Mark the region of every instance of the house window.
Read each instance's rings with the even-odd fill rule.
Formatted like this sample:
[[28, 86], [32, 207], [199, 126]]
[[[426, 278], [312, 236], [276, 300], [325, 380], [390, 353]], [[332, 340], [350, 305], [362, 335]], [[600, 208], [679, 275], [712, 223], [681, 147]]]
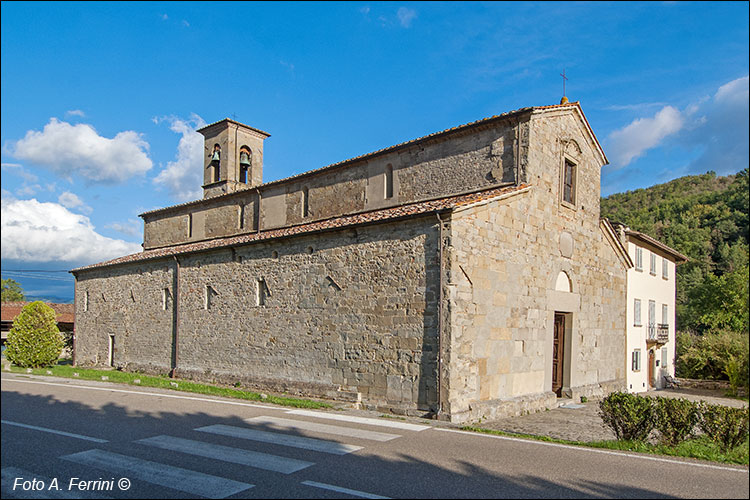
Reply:
[[393, 168], [391, 164], [387, 164], [385, 172], [385, 191], [384, 196], [387, 200], [393, 197]]
[[668, 262], [669, 262], [666, 258], [662, 258], [662, 278], [664, 279], [668, 279], [669, 277], [669, 271]]
[[213, 298], [216, 294], [215, 290], [209, 285], [206, 285], [205, 289], [204, 304], [204, 309], [207, 310], [211, 309], [213, 304]]
[[651, 300], [649, 300], [648, 319], [648, 323], [649, 327], [651, 327], [655, 326], [655, 301]]
[[668, 325], [669, 323], [668, 305], [663, 303], [662, 308], [662, 324], [664, 325]]
[[641, 300], [639, 299], [634, 299], [634, 326], [640, 326], [642, 325], [641, 320]]
[[562, 189], [563, 194], [562, 198], [564, 202], [574, 205], [575, 204], [576, 190], [576, 165], [568, 159], [565, 159], [564, 166]]
[[642, 248], [637, 247], [636, 250], [636, 257], [635, 268], [638, 272], [643, 270], [643, 252]]
[[668, 364], [668, 348], [666, 347], [662, 347], [661, 352], [661, 362], [662, 368], [666, 368]]
[[650, 274], [652, 275], [656, 275], [656, 263], [657, 259], [656, 258], [656, 254], [652, 253], [650, 253]]
[[641, 350], [639, 349], [635, 349], [632, 354], [632, 363], [631, 367], [632, 371], [637, 372], [641, 370]]
[[302, 217], [308, 217], [309, 215], [309, 189], [308, 187], [304, 187], [302, 191]]

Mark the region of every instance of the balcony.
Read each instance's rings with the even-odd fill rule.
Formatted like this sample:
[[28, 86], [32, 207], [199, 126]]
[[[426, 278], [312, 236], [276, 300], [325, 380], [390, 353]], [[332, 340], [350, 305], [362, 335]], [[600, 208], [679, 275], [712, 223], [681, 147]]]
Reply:
[[648, 331], [647, 342], [649, 343], [666, 344], [669, 339], [669, 324], [652, 324], [648, 326]]

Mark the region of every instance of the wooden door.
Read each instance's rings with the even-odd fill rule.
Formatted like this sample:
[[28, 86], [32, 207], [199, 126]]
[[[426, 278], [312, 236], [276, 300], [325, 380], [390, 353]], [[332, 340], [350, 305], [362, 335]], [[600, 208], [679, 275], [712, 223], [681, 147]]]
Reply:
[[648, 353], [648, 384], [649, 388], [654, 387], [654, 373], [655, 357], [655, 353], [652, 348]]
[[555, 314], [554, 323], [553, 359], [552, 376], [552, 391], [556, 393], [558, 397], [561, 396], [561, 393], [563, 381], [563, 361], [564, 343], [565, 321], [565, 316], [561, 314]]

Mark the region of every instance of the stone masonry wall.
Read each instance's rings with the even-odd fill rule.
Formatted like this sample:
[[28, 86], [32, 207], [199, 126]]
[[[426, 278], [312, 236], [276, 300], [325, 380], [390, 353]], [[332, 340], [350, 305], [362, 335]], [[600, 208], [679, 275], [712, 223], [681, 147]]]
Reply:
[[[263, 230], [303, 223], [357, 212], [376, 209], [488, 187], [504, 182], [514, 182], [516, 174], [517, 125], [504, 121], [498, 121], [433, 139], [398, 150], [384, 153], [358, 161], [341, 168], [334, 168], [281, 182], [259, 187], [261, 195], [260, 225]], [[257, 202], [257, 192], [253, 189], [208, 199], [144, 215], [144, 248], [149, 249], [203, 239], [240, 234], [258, 229], [255, 225], [246, 224], [241, 228], [233, 215], [228, 223], [224, 213], [228, 206], [250, 205]], [[393, 170], [393, 196], [386, 199], [384, 182], [385, 170], [389, 164]], [[194, 219], [193, 236], [188, 239], [187, 222], [188, 213], [201, 212], [201, 216]], [[309, 213], [305, 218], [302, 209], [302, 192], [307, 187], [309, 195], [308, 201]], [[223, 212], [219, 217], [213, 217], [212, 212]]]
[[[431, 409], [436, 398], [437, 305], [437, 227], [431, 218], [424, 218], [272, 241], [180, 257], [178, 375], [203, 380], [215, 380], [313, 396], [336, 396], [337, 390], [359, 392], [365, 405], [409, 412]], [[80, 346], [77, 362], [100, 365], [107, 357], [107, 334], [116, 334], [116, 347], [115, 364], [130, 369], [151, 365], [168, 371], [171, 359], [172, 312], [162, 310], [162, 288], [170, 286], [176, 264], [171, 259], [137, 267], [105, 268], [80, 274], [77, 285]], [[92, 304], [89, 312], [82, 311], [81, 294], [95, 295], [106, 289], [107, 302]], [[129, 298], [130, 289], [136, 290], [136, 301]]]
[[[599, 171], [601, 163], [587, 146], [577, 120], [572, 114], [561, 113], [555, 116], [544, 114], [533, 117], [530, 123], [530, 144], [526, 167], [531, 188], [525, 193], [454, 212], [451, 220], [448, 295], [450, 313], [449, 392], [449, 412], [453, 421], [468, 421], [483, 417], [494, 418], [551, 407], [556, 398], [551, 390], [554, 311], [568, 313], [563, 386], [566, 395], [574, 398], [598, 395], [624, 386], [625, 366], [625, 269], [599, 226]], [[565, 144], [559, 140], [573, 138], [584, 149], [574, 155], [578, 165], [578, 197], [572, 209], [559, 202], [560, 171]], [[564, 271], [573, 286], [570, 292], [555, 291], [556, 279]], [[564, 238], [573, 242], [569, 246], [561, 244]]]

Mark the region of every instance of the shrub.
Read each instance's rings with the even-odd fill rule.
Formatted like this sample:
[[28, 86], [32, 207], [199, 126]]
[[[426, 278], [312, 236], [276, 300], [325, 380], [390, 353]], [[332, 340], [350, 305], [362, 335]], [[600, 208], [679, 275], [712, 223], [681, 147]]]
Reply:
[[646, 439], [654, 427], [654, 411], [651, 398], [615, 391], [599, 402], [600, 415], [605, 424], [612, 428], [618, 440], [627, 440], [642, 441]]
[[675, 446], [691, 435], [700, 418], [700, 408], [698, 404], [683, 398], [656, 397], [653, 404], [655, 424], [656, 429], [660, 432], [661, 440], [664, 444]]
[[724, 450], [729, 450], [743, 443], [748, 437], [748, 429], [750, 413], [749, 407], [739, 408], [735, 408], [701, 402], [700, 407], [701, 416], [700, 421], [700, 426], [704, 433], [707, 435]]
[[[735, 370], [740, 371], [735, 375], [738, 386], [748, 387], [750, 349], [748, 341], [748, 334], [726, 330], [708, 332], [703, 335], [698, 335], [686, 332], [678, 332], [677, 343], [676, 375], [680, 377], [700, 379], [712, 379], [719, 380], [728, 378], [727, 370]], [[737, 361], [739, 367], [727, 367], [733, 358]]]
[[7, 338], [5, 354], [8, 360], [18, 366], [35, 368], [48, 366], [58, 361], [63, 345], [63, 339], [57, 326], [55, 310], [42, 302], [36, 301], [25, 306], [15, 320]]

